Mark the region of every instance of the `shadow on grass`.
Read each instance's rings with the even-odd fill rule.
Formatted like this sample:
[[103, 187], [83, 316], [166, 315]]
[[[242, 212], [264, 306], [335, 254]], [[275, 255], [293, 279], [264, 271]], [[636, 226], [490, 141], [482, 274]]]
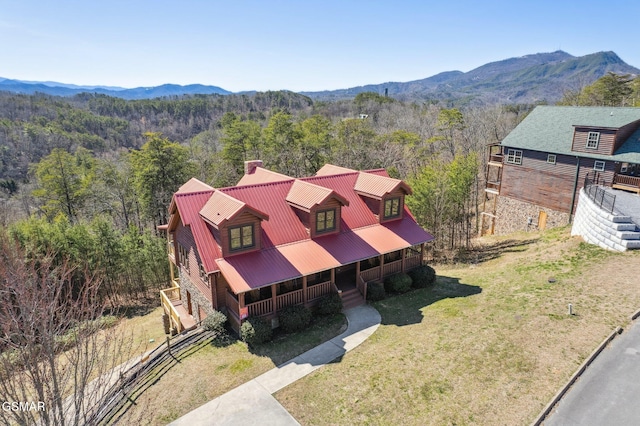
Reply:
[[253, 346], [249, 346], [249, 351], [255, 355], [270, 358], [276, 367], [315, 347], [341, 334], [347, 328], [347, 322], [345, 317], [342, 313], [326, 316], [314, 316], [312, 322], [309, 327], [302, 331], [295, 333], [285, 333], [277, 329], [274, 332], [273, 340], [260, 345]]
[[524, 240], [512, 239], [501, 241], [491, 244], [483, 245], [479, 245], [470, 249], [460, 251], [454, 259], [454, 262], [469, 264], [474, 264], [483, 263], [500, 257], [505, 253], [520, 252], [525, 251], [527, 246], [540, 240], [538, 237]]
[[393, 295], [381, 301], [374, 303], [373, 306], [380, 312], [382, 319], [381, 323], [387, 325], [392, 325], [401, 326], [420, 323], [424, 320], [422, 309], [441, 300], [453, 298], [468, 297], [482, 293], [482, 288], [478, 286], [461, 283], [458, 278], [443, 276], [437, 276], [436, 283], [431, 287], [423, 289], [418, 289], [399, 295]]

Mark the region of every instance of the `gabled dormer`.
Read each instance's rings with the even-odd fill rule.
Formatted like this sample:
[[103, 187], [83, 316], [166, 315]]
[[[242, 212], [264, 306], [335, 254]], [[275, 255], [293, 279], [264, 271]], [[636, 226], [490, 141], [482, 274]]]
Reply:
[[575, 125], [571, 151], [590, 154], [607, 155], [612, 155], [615, 148], [618, 128], [611, 128], [584, 126]]
[[261, 249], [261, 221], [269, 219], [268, 215], [227, 194], [216, 190], [205, 204], [200, 211], [200, 215], [204, 221], [210, 225], [215, 238], [222, 250], [223, 257], [257, 250]]
[[341, 216], [342, 207], [350, 205], [348, 200], [333, 190], [317, 185], [303, 181], [295, 180], [287, 194], [286, 201], [294, 210], [297, 216], [308, 230], [311, 238], [340, 232]]
[[365, 172], [360, 172], [353, 190], [361, 196], [371, 211], [378, 219], [380, 223], [401, 219], [403, 216], [405, 196], [412, 193], [411, 188], [404, 182], [400, 180]]

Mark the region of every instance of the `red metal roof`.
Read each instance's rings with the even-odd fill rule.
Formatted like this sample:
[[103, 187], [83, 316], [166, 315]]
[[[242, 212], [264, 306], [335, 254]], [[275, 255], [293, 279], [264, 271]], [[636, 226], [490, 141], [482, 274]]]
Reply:
[[176, 193], [173, 198], [183, 224], [190, 227], [193, 236], [204, 267], [207, 272], [211, 272], [219, 270], [218, 266], [215, 259], [221, 256], [221, 251], [211, 232], [208, 228], [206, 222], [202, 220], [199, 214], [200, 210], [211, 196], [213, 191], [181, 194]]
[[214, 188], [206, 184], [195, 178], [192, 178], [188, 181], [178, 189], [177, 193], [189, 193], [207, 191], [213, 191]]
[[378, 198], [382, 198], [385, 195], [395, 190], [399, 187], [404, 189], [405, 193], [411, 194], [411, 188], [402, 181], [388, 177], [364, 172], [360, 172], [356, 181], [354, 188], [355, 191], [365, 194], [371, 195]]
[[323, 203], [330, 198], [335, 198], [343, 205], [348, 205], [348, 201], [334, 191], [328, 188], [320, 186], [314, 184], [297, 178], [293, 183], [285, 200], [308, 211], [315, 206]]
[[[405, 205], [403, 218], [381, 224], [356, 190], [356, 186], [376, 194], [383, 194], [405, 183], [389, 177], [383, 169], [360, 172], [327, 164], [316, 176], [298, 179], [290, 178], [258, 167], [249, 179], [242, 178], [240, 186], [190, 193], [175, 193], [174, 200], [184, 224], [190, 226], [201, 258], [207, 272], [220, 270], [233, 290], [237, 293], [329, 269], [432, 240], [433, 236], [418, 226]], [[221, 251], [203, 217], [213, 224], [219, 224], [235, 216], [244, 209], [249, 209], [266, 219], [262, 221], [262, 250], [222, 258]], [[308, 230], [297, 216], [291, 203], [308, 209], [332, 196], [342, 201], [340, 233], [310, 239]], [[202, 189], [204, 184], [191, 181], [180, 189]], [[263, 179], [263, 183], [246, 183]], [[376, 183], [381, 184], [381, 189], [374, 188]]]
[[255, 184], [276, 182], [283, 181], [292, 180], [293, 178], [282, 174], [265, 169], [261, 167], [257, 167], [252, 173], [243, 175], [243, 176], [237, 184], [236, 186], [252, 185]]

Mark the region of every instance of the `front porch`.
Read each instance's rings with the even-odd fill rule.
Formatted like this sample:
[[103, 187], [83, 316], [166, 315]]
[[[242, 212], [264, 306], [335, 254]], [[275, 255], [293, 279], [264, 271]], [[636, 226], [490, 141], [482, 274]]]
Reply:
[[349, 264], [333, 269], [264, 287], [243, 293], [235, 294], [230, 291], [226, 292], [226, 305], [230, 321], [234, 327], [239, 327], [243, 320], [249, 317], [264, 317], [269, 319], [276, 318], [278, 312], [287, 306], [302, 305], [309, 307], [314, 307], [323, 296], [333, 293], [341, 294], [346, 307], [347, 297], [350, 307], [353, 303], [354, 294], [358, 294], [361, 304], [366, 300], [367, 286], [370, 282], [381, 281], [390, 276], [401, 272], [405, 272], [422, 265], [422, 260], [424, 256], [424, 244], [411, 247]]

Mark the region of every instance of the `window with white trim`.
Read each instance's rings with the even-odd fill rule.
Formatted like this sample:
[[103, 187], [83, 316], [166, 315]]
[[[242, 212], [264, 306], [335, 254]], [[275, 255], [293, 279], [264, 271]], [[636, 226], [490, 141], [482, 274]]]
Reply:
[[556, 155], [554, 154], [548, 154], [547, 161], [547, 163], [552, 164], [556, 164]]
[[521, 165], [522, 161], [523, 151], [521, 150], [508, 149], [507, 152], [507, 156], [506, 161], [507, 163]]
[[594, 170], [597, 171], [604, 171], [605, 169], [605, 161], [595, 161], [594, 164]]
[[599, 142], [600, 132], [589, 132], [587, 137], [586, 148], [591, 149], [597, 149], [598, 147]]

